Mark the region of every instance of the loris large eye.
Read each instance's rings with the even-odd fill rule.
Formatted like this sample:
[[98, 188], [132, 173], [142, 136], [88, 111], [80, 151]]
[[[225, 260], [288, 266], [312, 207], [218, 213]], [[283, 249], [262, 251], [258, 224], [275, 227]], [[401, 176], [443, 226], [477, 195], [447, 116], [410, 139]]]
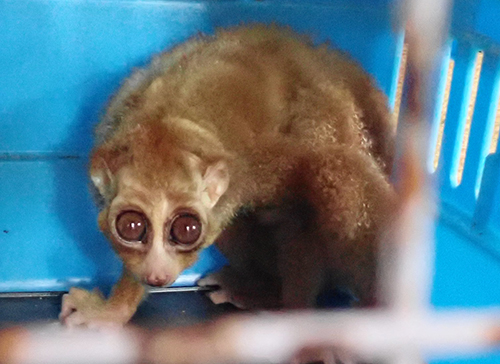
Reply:
[[193, 244], [198, 241], [201, 234], [202, 225], [198, 217], [194, 215], [190, 214], [182, 214], [175, 217], [171, 225], [170, 232], [170, 240], [178, 244], [185, 245], [189, 245]]
[[141, 213], [134, 211], [127, 211], [120, 214], [116, 220], [116, 229], [120, 237], [127, 241], [132, 242], [142, 242], [145, 237], [147, 229], [147, 220], [145, 216]]

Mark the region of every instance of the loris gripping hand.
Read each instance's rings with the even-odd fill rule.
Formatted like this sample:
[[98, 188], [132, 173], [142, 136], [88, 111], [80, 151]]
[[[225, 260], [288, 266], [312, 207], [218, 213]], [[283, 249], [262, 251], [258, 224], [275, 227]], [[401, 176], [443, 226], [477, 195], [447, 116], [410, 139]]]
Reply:
[[[194, 263], [200, 250], [211, 244], [241, 208], [280, 204], [298, 191], [316, 213], [320, 237], [331, 246], [333, 241], [356, 244], [367, 236], [375, 236], [389, 209], [378, 205], [378, 201], [390, 201], [392, 190], [386, 178], [392, 163], [392, 130], [385, 98], [363, 71], [343, 55], [312, 44], [288, 30], [275, 27], [253, 26], [221, 31], [214, 37], [198, 37], [156, 57], [148, 67], [132, 74], [111, 101], [102, 122], [97, 126], [95, 147], [91, 157], [90, 175], [98, 194], [100, 204], [99, 225], [124, 263], [128, 284], [119, 283], [110, 299], [106, 302], [94, 295], [73, 291], [64, 300], [62, 318], [67, 322], [94, 321], [107, 317], [116, 321], [127, 321], [142, 298], [141, 284], [164, 286], [171, 284], [183, 270]], [[364, 264], [371, 256], [361, 247], [354, 256]], [[127, 307], [118, 318], [112, 315], [111, 307]]]
[[97, 289], [90, 291], [77, 288], [71, 288], [70, 293], [63, 295], [61, 310], [59, 317], [67, 326], [72, 327], [84, 325], [90, 328], [98, 328], [120, 326], [129, 320], [129, 316], [110, 307], [108, 305], [101, 293]]
[[144, 287], [131, 275], [125, 271], [117, 285], [114, 288], [109, 299], [106, 300], [102, 294], [96, 289], [89, 291], [78, 288], [72, 288], [69, 293], [64, 295], [62, 300], [61, 311], [59, 318], [65, 325], [71, 327], [84, 326], [97, 329], [119, 327], [128, 322], [135, 312], [145, 292]]

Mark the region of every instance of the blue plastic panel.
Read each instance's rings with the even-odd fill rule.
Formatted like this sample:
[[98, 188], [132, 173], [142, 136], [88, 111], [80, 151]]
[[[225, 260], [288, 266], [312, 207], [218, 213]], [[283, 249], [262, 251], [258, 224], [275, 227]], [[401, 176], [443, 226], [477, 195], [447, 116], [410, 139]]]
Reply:
[[[491, 142], [498, 109], [500, 93], [500, 53], [499, 40], [500, 30], [496, 20], [500, 14], [498, 1], [483, 0], [479, 1], [456, 0], [454, 6], [450, 41], [452, 45], [449, 59], [455, 62], [452, 80], [437, 177], [441, 202], [440, 211], [442, 218], [461, 234], [462, 238], [469, 239], [471, 244], [478, 244], [495, 256], [500, 256], [500, 245], [498, 205], [499, 164], [496, 157], [489, 155]], [[466, 117], [469, 110], [471, 90], [474, 79], [474, 70], [476, 55], [480, 50], [484, 54], [470, 131], [462, 181], [458, 182], [457, 175], [464, 134], [466, 127]], [[434, 133], [431, 148], [435, 146], [437, 129], [441, 113], [435, 117], [433, 128]], [[447, 64], [448, 60], [444, 59], [442, 81], [446, 78]], [[449, 245], [455, 246], [455, 239], [447, 239]], [[434, 150], [429, 156], [433, 159]], [[437, 103], [443, 102], [438, 98]]]
[[[500, 14], [500, 3], [496, 0], [456, 0], [453, 13], [453, 22], [452, 31], [454, 35], [467, 41], [467, 37], [474, 43], [484, 48], [492, 48], [498, 50], [500, 42], [500, 32], [498, 26], [498, 14]], [[480, 37], [471, 37], [471, 35], [478, 36]]]
[[441, 220], [436, 231], [437, 240], [436, 245], [436, 271], [432, 298], [433, 304], [439, 307], [486, 307], [500, 304], [500, 290], [498, 286], [500, 279], [500, 256], [493, 255], [486, 247], [464, 235], [445, 221]]
[[[442, 219], [438, 224], [436, 234], [437, 239], [436, 246], [436, 268], [432, 298], [432, 302], [438, 310], [452, 307], [456, 308], [491, 307], [500, 305], [500, 290], [498, 286], [500, 279], [500, 255], [493, 254], [488, 248], [479, 241], [475, 241], [473, 236], [464, 234], [464, 230], [456, 229], [456, 226], [452, 226]], [[430, 364], [495, 364], [500, 363], [500, 350], [489, 352], [484, 352], [478, 355], [473, 355], [465, 357], [448, 358], [441, 360], [432, 360]]]
[[496, 351], [492, 352], [488, 352], [480, 354], [482, 355], [463, 357], [455, 358], [451, 358], [444, 360], [434, 360], [429, 363], [434, 364], [498, 364], [500, 361], [500, 352]]
[[94, 210], [87, 193], [85, 166], [80, 159], [55, 159], [51, 160], [4, 162], [0, 162], [0, 175], [8, 177], [0, 179], [0, 186], [2, 205], [0, 212], [1, 241], [3, 252], [0, 256], [0, 287], [1, 291], [63, 289], [75, 282], [88, 283], [95, 281], [109, 282], [114, 280], [119, 272], [120, 266], [108, 244], [97, 229]]

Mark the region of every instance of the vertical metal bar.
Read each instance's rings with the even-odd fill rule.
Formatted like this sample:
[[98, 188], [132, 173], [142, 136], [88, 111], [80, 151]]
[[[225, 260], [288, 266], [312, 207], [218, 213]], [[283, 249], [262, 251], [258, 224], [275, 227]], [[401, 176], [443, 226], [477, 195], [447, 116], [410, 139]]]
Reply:
[[429, 305], [433, 271], [434, 209], [432, 201], [431, 183], [427, 172], [428, 140], [430, 120], [432, 116], [434, 92], [432, 92], [434, 81], [432, 77], [436, 69], [437, 59], [444, 42], [450, 0], [415, 0], [404, 2], [405, 19], [407, 26], [406, 34], [408, 43], [407, 84], [405, 106], [400, 123], [400, 158], [397, 164], [398, 172], [398, 179], [397, 183], [401, 198], [401, 205], [391, 234], [385, 247], [387, 251], [381, 256], [386, 258], [380, 265], [381, 285], [379, 299], [391, 308], [403, 312], [424, 312]]

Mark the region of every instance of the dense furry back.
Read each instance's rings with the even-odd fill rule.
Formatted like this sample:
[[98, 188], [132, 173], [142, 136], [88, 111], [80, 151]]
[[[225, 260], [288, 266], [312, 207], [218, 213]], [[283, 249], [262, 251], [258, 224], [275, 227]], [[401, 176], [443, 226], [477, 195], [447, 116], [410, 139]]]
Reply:
[[[168, 123], [175, 119], [185, 119], [195, 124], [206, 133], [221, 141], [226, 154], [246, 157], [233, 160], [231, 184], [238, 187], [226, 199], [254, 201], [256, 197], [263, 202], [275, 196], [277, 180], [290, 168], [293, 153], [298, 149], [316, 150], [334, 145], [355, 149], [370, 156], [386, 174], [390, 173], [393, 156], [393, 132], [384, 94], [376, 89], [368, 75], [345, 55], [329, 50], [327, 46], [314, 47], [310, 41], [286, 28], [256, 25], [220, 31], [213, 37], [199, 36], [155, 58], [148, 69], [136, 71], [125, 83], [110, 103], [106, 115], [97, 128], [97, 145], [109, 144], [134, 130], [137, 124], [147, 127], [146, 121]], [[259, 176], [253, 184], [246, 179], [248, 175]], [[273, 178], [269, 173], [275, 173], [277, 177]]]
[[97, 145], [109, 140], [124, 123], [133, 124], [137, 121], [125, 116], [140, 108], [148, 108], [149, 118], [152, 113], [159, 118], [167, 114], [192, 120], [215, 132], [228, 147], [230, 143], [245, 147], [258, 136], [278, 131], [283, 135], [300, 139], [300, 143], [319, 145], [338, 143], [363, 147], [367, 152], [372, 154], [388, 174], [392, 165], [393, 149], [392, 141], [393, 129], [383, 93], [377, 90], [369, 76], [346, 55], [329, 50], [326, 45], [315, 47], [309, 39], [296, 34], [289, 29], [275, 26], [254, 25], [246, 27], [218, 31], [215, 36], [198, 36], [166, 53], [156, 57], [148, 68], [135, 71], [111, 101], [105, 116], [96, 129]]

